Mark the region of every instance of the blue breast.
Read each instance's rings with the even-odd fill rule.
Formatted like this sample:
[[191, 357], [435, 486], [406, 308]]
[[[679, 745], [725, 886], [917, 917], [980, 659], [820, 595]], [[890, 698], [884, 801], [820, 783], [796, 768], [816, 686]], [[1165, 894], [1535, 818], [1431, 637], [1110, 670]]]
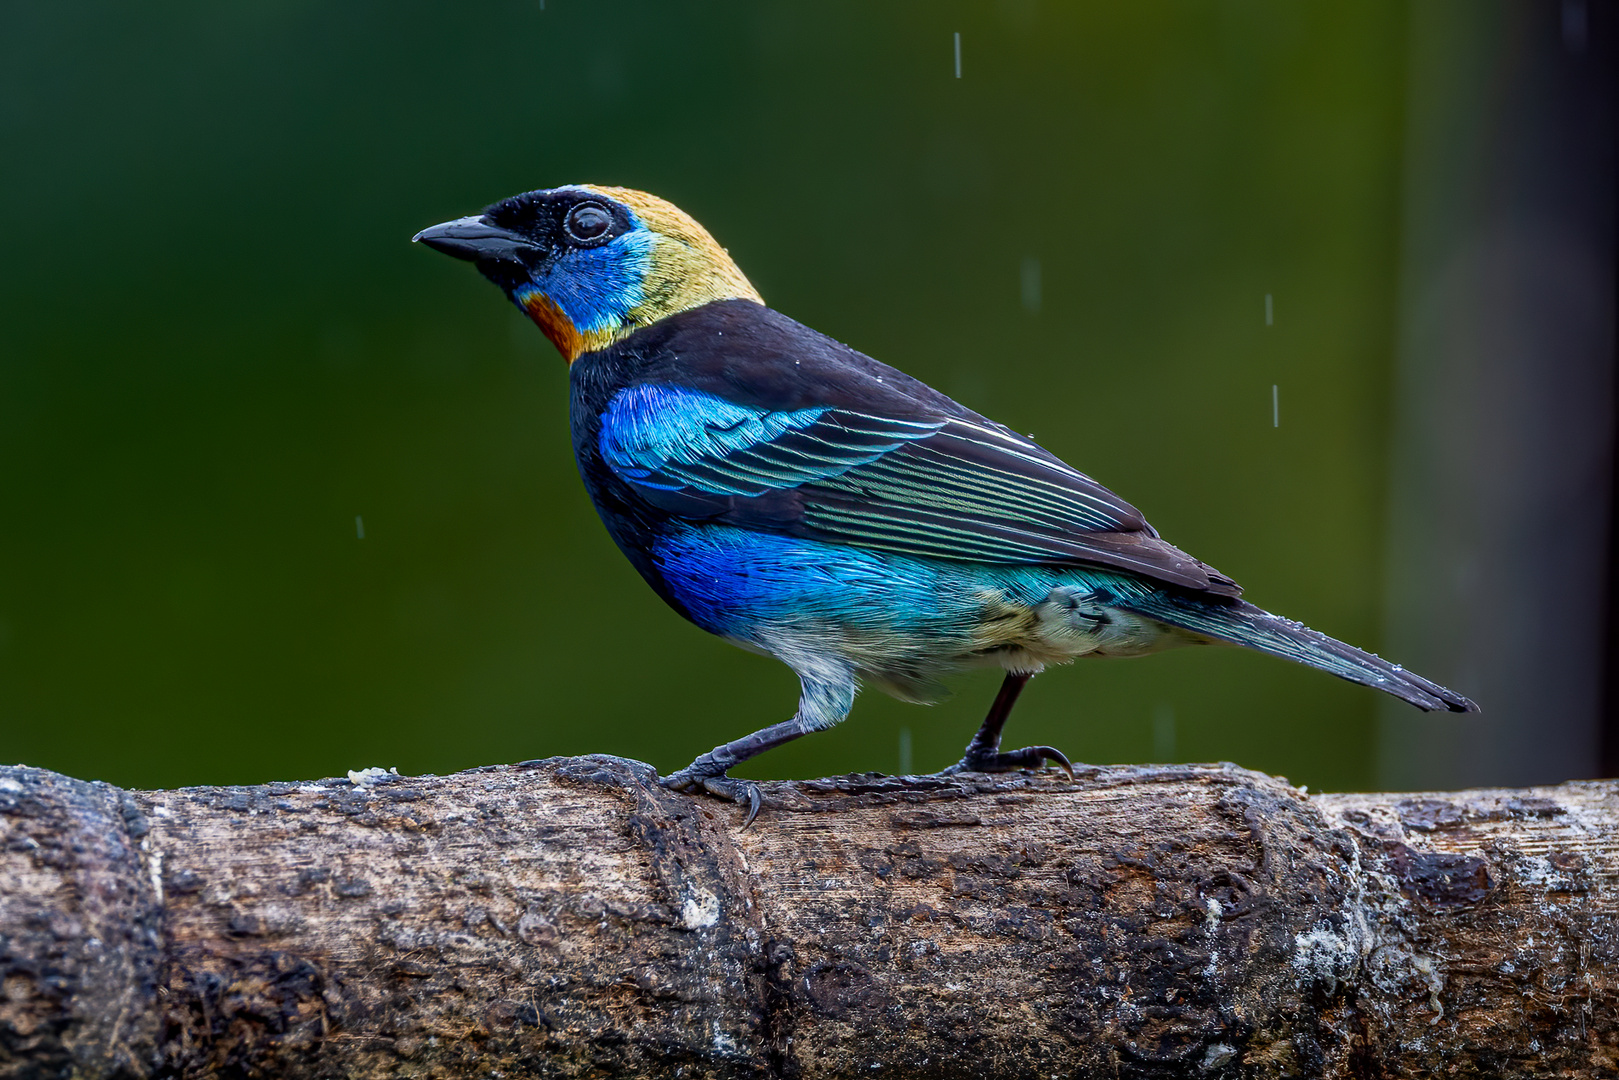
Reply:
[[748, 640], [761, 628], [813, 624], [837, 628], [862, 637], [889, 635], [897, 646], [927, 641], [943, 647], [966, 643], [985, 614], [987, 597], [1028, 606], [1040, 604], [1056, 585], [1127, 592], [1136, 583], [1108, 571], [984, 565], [909, 557], [716, 525], [684, 527], [666, 534], [655, 543], [653, 556], [666, 588], [700, 627], [726, 637]]
[[721, 526], [680, 529], [658, 542], [654, 554], [667, 586], [699, 625], [722, 636], [747, 637], [756, 624], [798, 619], [870, 626], [893, 621], [902, 611], [917, 615], [935, 606], [936, 574], [915, 560], [892, 561], [866, 551]]

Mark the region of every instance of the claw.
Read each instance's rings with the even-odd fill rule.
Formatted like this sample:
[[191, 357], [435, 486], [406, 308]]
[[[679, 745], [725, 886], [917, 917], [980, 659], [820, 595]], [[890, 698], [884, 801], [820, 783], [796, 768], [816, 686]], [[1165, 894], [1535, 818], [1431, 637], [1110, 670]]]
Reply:
[[762, 806], [762, 794], [758, 784], [752, 781], [722, 776], [704, 778], [701, 784], [702, 789], [712, 795], [739, 804], [747, 804], [747, 811], [740, 830], [746, 830], [756, 818]]
[[688, 767], [662, 780], [662, 785], [669, 789], [689, 794], [701, 792], [741, 805], [746, 805], [747, 811], [740, 830], [746, 830], [753, 822], [762, 808], [762, 793], [758, 784], [752, 781], [727, 776], [722, 773], [707, 776]]
[[1040, 770], [1048, 760], [1054, 763], [1072, 780], [1075, 776], [1071, 762], [1061, 751], [1049, 746], [1032, 746], [1013, 751], [977, 754], [970, 751], [957, 763], [940, 772], [943, 776], [963, 772], [1002, 773], [1026, 769]]
[[1070, 782], [1076, 778], [1071, 762], [1061, 751], [1049, 746], [1030, 748], [1040, 752], [1045, 759], [1054, 762], [1066, 775]]

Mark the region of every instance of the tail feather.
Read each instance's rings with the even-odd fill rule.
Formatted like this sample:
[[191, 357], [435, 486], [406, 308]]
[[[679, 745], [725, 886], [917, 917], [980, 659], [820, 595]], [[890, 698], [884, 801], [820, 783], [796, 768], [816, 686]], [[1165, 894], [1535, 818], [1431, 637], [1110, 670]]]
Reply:
[[1117, 599], [1118, 605], [1157, 620], [1217, 640], [1235, 644], [1310, 666], [1356, 683], [1382, 690], [1426, 711], [1477, 712], [1479, 707], [1467, 698], [1378, 657], [1241, 600], [1210, 599], [1171, 591], [1158, 591], [1146, 595]]

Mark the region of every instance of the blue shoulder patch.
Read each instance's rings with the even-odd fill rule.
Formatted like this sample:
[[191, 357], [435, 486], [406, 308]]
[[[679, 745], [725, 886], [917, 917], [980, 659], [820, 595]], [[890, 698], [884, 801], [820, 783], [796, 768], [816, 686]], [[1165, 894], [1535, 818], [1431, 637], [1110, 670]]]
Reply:
[[[773, 441], [784, 433], [810, 426], [827, 410], [817, 407], [785, 411], [772, 411], [738, 405], [706, 392], [660, 384], [645, 384], [626, 388], [612, 399], [602, 418], [599, 449], [612, 471], [643, 486], [670, 490], [694, 486], [717, 493], [739, 493], [726, 485], [694, 484], [679, 467], [715, 463], [733, 453]], [[786, 485], [774, 479], [760, 490]]]
[[610, 467], [622, 478], [644, 488], [722, 495], [754, 496], [838, 477], [871, 463], [903, 445], [935, 435], [946, 422], [883, 418], [830, 407], [772, 410], [742, 406], [706, 392], [668, 385], [650, 384], [627, 388], [613, 398], [603, 416], [599, 449]]

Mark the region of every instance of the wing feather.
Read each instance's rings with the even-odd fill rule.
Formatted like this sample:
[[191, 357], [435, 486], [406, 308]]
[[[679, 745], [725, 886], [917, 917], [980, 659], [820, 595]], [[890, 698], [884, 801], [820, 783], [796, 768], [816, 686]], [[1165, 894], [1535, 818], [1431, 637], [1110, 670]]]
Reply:
[[618, 392], [604, 412], [598, 447], [611, 470], [649, 502], [667, 512], [913, 556], [1003, 564], [1106, 565], [1134, 571], [1156, 579], [1230, 595], [1241, 592], [1229, 579], [1163, 541], [1135, 508], [1028, 439], [973, 416], [930, 415], [887, 417], [848, 408], [820, 407], [780, 410], [739, 404], [706, 391], [649, 382]]

